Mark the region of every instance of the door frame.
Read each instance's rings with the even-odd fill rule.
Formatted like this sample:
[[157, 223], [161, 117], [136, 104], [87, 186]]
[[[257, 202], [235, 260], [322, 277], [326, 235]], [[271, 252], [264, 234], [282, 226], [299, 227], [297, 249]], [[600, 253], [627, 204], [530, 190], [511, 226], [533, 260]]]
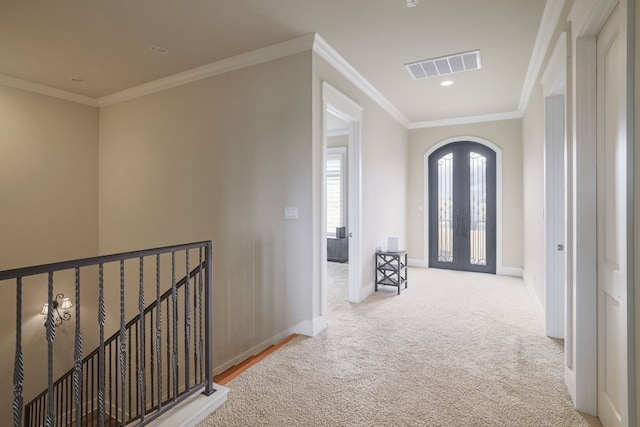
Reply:
[[429, 202], [429, 156], [434, 152], [440, 148], [451, 143], [465, 141], [475, 142], [485, 146], [494, 151], [496, 155], [496, 274], [501, 275], [521, 276], [522, 274], [519, 269], [504, 267], [502, 260], [502, 231], [503, 227], [502, 214], [502, 151], [500, 147], [485, 139], [473, 136], [463, 136], [450, 137], [441, 141], [433, 146], [423, 154], [423, 207], [423, 225], [424, 229], [423, 242], [424, 251], [423, 260], [424, 266], [429, 266], [429, 214], [428, 210]]
[[[581, 24], [572, 29], [575, 33], [575, 44], [572, 56], [575, 58], [572, 88], [575, 92], [571, 102], [573, 113], [573, 137], [571, 141], [572, 185], [567, 196], [571, 198], [570, 230], [573, 253], [570, 260], [572, 301], [574, 313], [571, 327], [575, 336], [575, 351], [573, 364], [565, 370], [565, 381], [577, 409], [595, 415], [598, 411], [597, 323], [594, 315], [597, 311], [597, 229], [596, 206], [597, 188], [595, 176], [597, 144], [596, 139], [597, 86], [596, 77], [597, 60], [596, 49], [596, 38], [616, 6], [620, 7], [623, 37], [628, 58], [634, 58], [628, 54], [635, 51], [635, 0], [597, 0], [588, 4], [576, 3], [569, 16]], [[627, 251], [625, 259], [628, 274], [626, 279], [627, 307], [626, 317], [627, 335], [628, 425], [635, 425], [637, 420], [636, 408], [635, 347], [633, 239], [627, 239]], [[627, 186], [626, 190], [627, 218], [626, 226], [628, 236], [633, 236], [634, 224], [633, 195], [634, 147], [634, 101], [633, 96], [634, 62], [627, 59], [625, 68], [626, 76], [625, 80], [627, 137]]]
[[320, 252], [321, 258], [320, 297], [320, 315], [326, 322], [328, 313], [327, 306], [328, 301], [327, 278], [326, 217], [327, 202], [326, 197], [326, 172], [327, 146], [327, 116], [329, 111], [333, 114], [350, 123], [347, 151], [348, 175], [347, 191], [348, 195], [348, 214], [349, 257], [348, 266], [349, 274], [348, 297], [350, 302], [360, 302], [362, 277], [361, 244], [362, 235], [361, 230], [362, 197], [361, 180], [361, 128], [363, 108], [327, 82], [323, 82], [322, 86], [323, 94], [323, 112], [322, 175], [320, 213], [320, 221], [321, 245]]

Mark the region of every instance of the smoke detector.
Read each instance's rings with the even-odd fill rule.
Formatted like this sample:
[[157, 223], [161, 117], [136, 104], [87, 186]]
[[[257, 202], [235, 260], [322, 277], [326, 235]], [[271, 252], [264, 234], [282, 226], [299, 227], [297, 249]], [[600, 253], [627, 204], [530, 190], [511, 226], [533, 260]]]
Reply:
[[411, 8], [417, 6], [418, 2], [418, 0], [405, 0], [405, 3], [406, 7]]

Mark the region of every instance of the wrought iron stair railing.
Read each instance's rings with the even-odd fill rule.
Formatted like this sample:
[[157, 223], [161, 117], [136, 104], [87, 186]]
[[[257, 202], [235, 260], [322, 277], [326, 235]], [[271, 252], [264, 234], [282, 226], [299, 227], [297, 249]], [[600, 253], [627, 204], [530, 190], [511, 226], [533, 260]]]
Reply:
[[[188, 397], [204, 388], [203, 394], [213, 395], [212, 343], [212, 243], [207, 241], [79, 260], [0, 272], [0, 281], [16, 281], [16, 339], [13, 384], [14, 388], [13, 409], [14, 426], [30, 426], [145, 425]], [[73, 318], [75, 325], [73, 367], [54, 382], [54, 344], [56, 328], [53, 305], [49, 304], [45, 325], [47, 346], [47, 389], [23, 406], [24, 360], [22, 337], [23, 278], [46, 274], [48, 301], [54, 301], [54, 272], [73, 270], [75, 276]], [[82, 346], [87, 315], [81, 316], [81, 309], [91, 305], [81, 299], [81, 287], [80, 278], [86, 283], [86, 268], [97, 268], [97, 301], [96, 318], [99, 346], [83, 358]], [[104, 338], [108, 316], [107, 311], [110, 288], [105, 285], [105, 271], [111, 264], [119, 271], [118, 310], [119, 329], [108, 338]], [[137, 265], [137, 314], [125, 324], [126, 300], [132, 292], [124, 285], [131, 282], [130, 271], [125, 270], [125, 260]], [[171, 278], [162, 280], [161, 273], [163, 263], [170, 264]], [[148, 269], [155, 270], [150, 285], [145, 283], [145, 274]], [[152, 286], [154, 295], [150, 304], [146, 305], [145, 294]], [[190, 253], [196, 253], [198, 260], [195, 269], [190, 267]], [[186, 275], [176, 282], [176, 271], [183, 267]], [[163, 290], [161, 283], [169, 283], [168, 289]], [[153, 262], [145, 264], [146, 258], [152, 258]]]

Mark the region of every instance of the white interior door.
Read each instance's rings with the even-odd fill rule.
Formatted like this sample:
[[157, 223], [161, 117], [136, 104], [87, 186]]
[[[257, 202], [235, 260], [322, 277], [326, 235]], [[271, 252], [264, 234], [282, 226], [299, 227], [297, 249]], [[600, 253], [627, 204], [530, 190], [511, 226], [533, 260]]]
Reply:
[[624, 40], [621, 31], [620, 6], [612, 14], [597, 38], [597, 95], [598, 99], [597, 142], [598, 272], [598, 414], [605, 427], [628, 425], [627, 343], [626, 252], [626, 139], [624, 78]]
[[545, 215], [546, 239], [545, 245], [546, 253], [545, 324], [545, 332], [547, 336], [558, 338], [565, 338], [565, 281], [566, 277], [565, 236], [566, 217], [565, 212], [565, 106], [564, 95], [555, 95], [546, 97], [545, 104]]

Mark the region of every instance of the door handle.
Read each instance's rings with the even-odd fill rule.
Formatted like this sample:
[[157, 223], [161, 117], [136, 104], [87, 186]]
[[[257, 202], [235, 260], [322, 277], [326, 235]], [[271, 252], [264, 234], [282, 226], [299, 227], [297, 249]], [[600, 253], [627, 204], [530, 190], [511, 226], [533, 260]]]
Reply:
[[351, 231], [349, 234], [350, 239], [352, 236], [353, 238], [353, 234]]
[[563, 251], [564, 249], [564, 245], [562, 244], [558, 244], [557, 246], [557, 250], [559, 251]]

